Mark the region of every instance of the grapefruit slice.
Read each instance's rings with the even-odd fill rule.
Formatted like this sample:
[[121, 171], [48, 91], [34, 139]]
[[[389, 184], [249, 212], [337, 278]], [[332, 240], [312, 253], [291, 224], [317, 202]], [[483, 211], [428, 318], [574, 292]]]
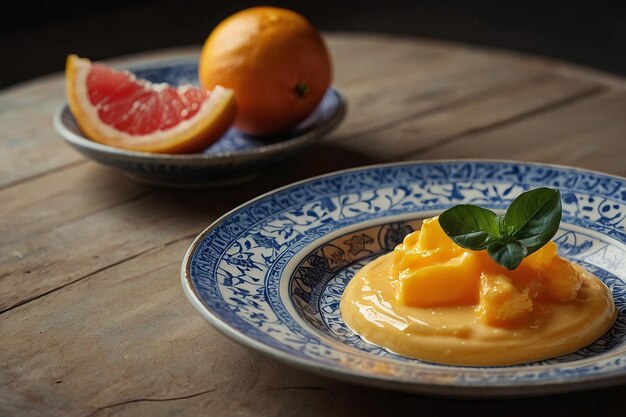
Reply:
[[233, 90], [218, 86], [209, 92], [187, 85], [176, 87], [165, 84], [156, 84], [139, 78], [127, 71], [116, 71], [108, 67], [74, 55], [69, 55], [66, 64], [67, 95], [70, 109], [80, 128], [90, 139], [100, 143], [130, 150], [160, 153], [189, 153], [200, 152], [219, 139], [233, 123], [236, 112]]

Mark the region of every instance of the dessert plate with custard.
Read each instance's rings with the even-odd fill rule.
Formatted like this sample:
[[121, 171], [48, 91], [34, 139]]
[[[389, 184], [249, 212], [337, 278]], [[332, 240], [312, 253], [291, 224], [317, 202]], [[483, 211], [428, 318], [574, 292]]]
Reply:
[[[238, 342], [274, 358], [327, 376], [379, 387], [440, 396], [483, 397], [538, 395], [587, 389], [626, 382], [626, 179], [568, 167], [504, 161], [469, 161], [457, 160], [379, 165], [333, 173], [284, 187], [259, 197], [229, 212], [202, 232], [188, 250], [182, 265], [182, 285], [193, 306], [209, 323]], [[522, 198], [535, 189], [553, 191], [550, 202]], [[480, 211], [465, 217], [453, 211], [458, 207]], [[482, 226], [485, 233], [467, 227], [470, 223]]]

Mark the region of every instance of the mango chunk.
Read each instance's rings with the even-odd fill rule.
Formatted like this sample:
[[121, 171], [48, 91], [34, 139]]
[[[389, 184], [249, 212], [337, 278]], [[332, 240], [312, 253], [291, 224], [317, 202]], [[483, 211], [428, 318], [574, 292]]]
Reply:
[[395, 277], [407, 270], [416, 270], [439, 263], [448, 261], [453, 257], [448, 254], [440, 251], [421, 252], [413, 250], [406, 250], [403, 248], [397, 247], [394, 251], [394, 259], [392, 273]]
[[486, 323], [497, 326], [514, 326], [525, 320], [533, 308], [533, 300], [538, 299], [560, 302], [567, 302], [575, 299], [581, 286], [582, 278], [576, 269], [569, 262], [558, 256], [557, 244], [550, 242], [526, 258], [516, 270], [510, 271], [494, 262], [485, 251], [469, 251], [455, 244], [445, 233], [439, 224], [438, 217], [424, 220], [421, 230], [407, 235], [401, 244], [395, 247], [391, 274], [394, 279], [398, 302], [406, 306], [421, 308], [474, 305], [478, 314]]
[[550, 241], [545, 245], [541, 248], [527, 257], [523, 260], [522, 265], [523, 266], [534, 269], [542, 269], [546, 267], [552, 260], [557, 255], [557, 251], [558, 247], [554, 242]]
[[472, 305], [476, 303], [478, 298], [479, 276], [479, 265], [472, 253], [465, 252], [459, 256], [442, 263], [427, 266], [417, 269], [404, 269], [399, 275], [398, 302], [407, 306], [422, 308], [450, 306]]
[[445, 234], [438, 221], [437, 217], [424, 220], [421, 230], [410, 233], [404, 239], [402, 243], [395, 248], [392, 273], [395, 277], [407, 269], [414, 270], [438, 263], [445, 262], [455, 257], [459, 256], [463, 249], [457, 245]]
[[444, 251], [449, 253], [453, 252], [455, 247], [460, 249], [445, 233], [439, 224], [438, 217], [424, 219], [417, 243], [417, 250], [422, 252], [433, 251]]
[[533, 304], [528, 293], [520, 291], [509, 277], [500, 274], [496, 275], [482, 273], [480, 277], [480, 302], [476, 309], [481, 317], [488, 325], [504, 327], [516, 324], [527, 318], [533, 308]]
[[573, 265], [559, 256], [555, 256], [541, 271], [541, 297], [554, 301], [565, 302], [571, 301], [575, 299], [582, 284], [582, 276], [576, 270]]

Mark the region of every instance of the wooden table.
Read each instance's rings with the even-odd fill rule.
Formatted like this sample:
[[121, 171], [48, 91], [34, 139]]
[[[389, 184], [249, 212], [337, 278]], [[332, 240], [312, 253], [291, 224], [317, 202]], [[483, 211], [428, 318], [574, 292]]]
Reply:
[[[195, 235], [223, 213], [262, 192], [317, 174], [375, 162], [443, 158], [501, 158], [566, 164], [626, 176], [626, 83], [622, 79], [546, 60], [499, 51], [418, 39], [370, 35], [328, 34], [335, 65], [335, 84], [348, 97], [349, 111], [345, 122], [322, 144], [306, 154], [272, 168], [251, 183], [219, 189], [176, 191], [149, 188], [129, 182], [120, 174], [83, 158], [63, 143], [51, 126], [52, 113], [65, 99], [62, 73], [6, 89], [0, 96], [0, 416], [168, 416], [172, 415], [261, 416], [373, 416], [423, 413], [427, 415], [510, 415], [560, 411], [570, 415], [603, 415], [618, 408], [617, 402], [626, 395], [626, 386], [568, 395], [507, 401], [452, 401], [377, 390], [324, 378], [276, 362], [232, 342], [205, 323], [184, 298], [178, 273], [183, 255]], [[139, 55], [130, 60], [199, 53], [198, 48]]]

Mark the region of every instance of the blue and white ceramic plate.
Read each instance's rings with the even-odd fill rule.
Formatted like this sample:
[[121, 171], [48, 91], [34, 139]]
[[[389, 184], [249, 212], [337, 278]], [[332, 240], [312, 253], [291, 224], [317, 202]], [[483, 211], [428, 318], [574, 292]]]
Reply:
[[[123, 150], [91, 141], [80, 130], [67, 105], [61, 106], [54, 115], [54, 127], [68, 144], [86, 156], [98, 162], [121, 170], [129, 177], [140, 182], [163, 186], [186, 187], [197, 187], [229, 184], [251, 178], [263, 168], [288, 157], [314, 143], [337, 126], [344, 117], [346, 105], [342, 96], [335, 88], [330, 88], [315, 111], [305, 120], [286, 134], [272, 137], [257, 137], [244, 134], [234, 129], [229, 130], [221, 139], [202, 153], [181, 155], [159, 154]], [[151, 63], [131, 69], [137, 76], [155, 82], [164, 82], [174, 85], [189, 84], [198, 85], [197, 70], [197, 58]]]
[[[312, 371], [342, 379], [381, 387], [435, 395], [481, 397], [536, 395], [584, 389], [626, 382], [626, 179], [599, 173], [558, 166], [500, 161], [437, 161], [372, 166], [335, 173], [300, 182], [261, 196], [226, 214], [201, 233], [187, 252], [182, 267], [182, 281], [187, 297], [204, 318], [219, 330], [241, 343], [275, 358]], [[572, 354], [530, 364], [498, 367], [467, 367], [438, 365], [396, 355], [362, 340], [347, 327], [340, 317], [339, 302], [344, 288], [356, 271], [368, 261], [391, 250], [405, 235], [419, 226], [421, 219], [435, 215], [452, 205], [472, 203], [498, 210], [506, 208], [519, 193], [541, 185], [561, 189], [563, 204], [563, 222], [555, 238], [561, 255], [581, 264], [602, 279], [613, 293], [619, 313], [614, 327], [595, 343]]]

